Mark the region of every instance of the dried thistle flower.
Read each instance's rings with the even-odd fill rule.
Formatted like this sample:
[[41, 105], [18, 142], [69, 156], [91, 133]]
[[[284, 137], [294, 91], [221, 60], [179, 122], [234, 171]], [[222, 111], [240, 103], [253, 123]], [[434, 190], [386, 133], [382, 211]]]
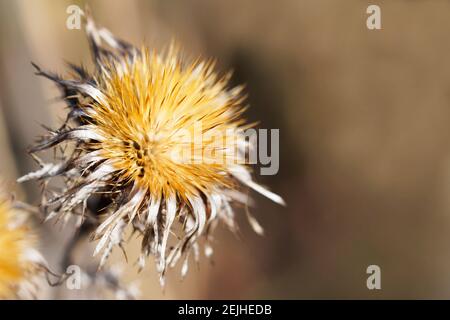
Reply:
[[[190, 248], [198, 258], [198, 239], [205, 235], [205, 254], [210, 255], [212, 250], [209, 244], [213, 230], [220, 219], [234, 231], [236, 227], [231, 202], [240, 202], [247, 205], [249, 200], [242, 187], [250, 187], [278, 203], [285, 204], [281, 198], [252, 181], [249, 168], [242, 163], [250, 146], [241, 130], [249, 127], [242, 118], [244, 96], [241, 87], [227, 89], [229, 76], [219, 77], [215, 71], [213, 62], [184, 61], [173, 44], [164, 55], [144, 48], [139, 49], [114, 37], [108, 30], [96, 27], [92, 19], [87, 17], [86, 29], [97, 69], [92, 73], [81, 67], [70, 65], [72, 72], [70, 80], [37, 68], [37, 73], [56, 82], [62, 90], [69, 109], [67, 120], [59, 130], [52, 130], [30, 151], [42, 168], [23, 177], [18, 181], [37, 180], [47, 182], [55, 177], [64, 177], [65, 189], [57, 193], [48, 200], [45, 196], [42, 205], [48, 214], [47, 218], [57, 217], [65, 219], [76, 214], [82, 220], [86, 215], [87, 202], [95, 195], [100, 195], [108, 202], [102, 213], [102, 222], [96, 228], [93, 237], [99, 240], [94, 254], [102, 252], [101, 266], [115, 245], [122, 246], [125, 229], [128, 225], [143, 236], [140, 265], [144, 265], [146, 256], [154, 255], [163, 281], [167, 266], [173, 266], [184, 255], [183, 276], [187, 271]], [[62, 161], [55, 164], [42, 162], [34, 153], [51, 148], [61, 152]], [[200, 140], [186, 141], [186, 133], [193, 134], [200, 123]], [[223, 147], [220, 140], [231, 133], [232, 142]], [[249, 220], [257, 233], [263, 230], [250, 215]], [[175, 235], [173, 247], [169, 245], [171, 234]], [[178, 161], [181, 154], [189, 157]]]
[[37, 286], [40, 281], [44, 279], [42, 271], [46, 268], [46, 264], [43, 258], [38, 251], [34, 248], [35, 242], [35, 236], [25, 222], [26, 215], [15, 208], [12, 200], [7, 197], [3, 192], [0, 192], [0, 299], [21, 298], [31, 298], [35, 297]]

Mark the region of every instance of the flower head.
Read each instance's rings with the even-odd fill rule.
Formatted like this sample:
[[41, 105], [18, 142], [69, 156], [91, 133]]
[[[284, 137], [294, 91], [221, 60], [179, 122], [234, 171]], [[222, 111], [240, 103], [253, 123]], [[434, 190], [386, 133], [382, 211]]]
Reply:
[[[199, 236], [205, 235], [207, 255], [211, 253], [209, 244], [211, 233], [218, 221], [223, 220], [230, 228], [235, 229], [234, 214], [230, 204], [234, 202], [248, 203], [248, 198], [242, 187], [250, 187], [281, 204], [283, 199], [253, 182], [249, 169], [244, 163], [249, 144], [243, 132], [248, 126], [241, 116], [244, 109], [242, 87], [228, 89], [229, 75], [221, 77], [214, 71], [214, 62], [192, 61], [182, 59], [178, 49], [173, 45], [163, 54], [144, 48], [138, 49], [116, 38], [107, 29], [98, 29], [89, 17], [86, 27], [97, 69], [93, 72], [71, 65], [72, 73], [71, 79], [65, 79], [37, 68], [38, 73], [54, 81], [62, 88], [65, 99], [70, 107], [67, 120], [61, 128], [50, 132], [31, 152], [64, 146], [63, 161], [56, 163], [44, 163], [35, 156], [42, 168], [23, 177], [19, 181], [35, 179], [47, 181], [54, 177], [64, 177], [65, 189], [43, 204], [50, 216], [68, 217], [75, 214], [84, 217], [88, 201], [97, 194], [108, 201], [94, 234], [98, 242], [95, 253], [103, 252], [102, 265], [114, 246], [122, 244], [124, 231], [128, 225], [143, 236], [142, 245], [141, 266], [149, 254], [154, 255], [161, 275], [181, 257], [186, 258], [182, 273], [187, 271], [187, 257], [192, 247], [197, 256]], [[250, 220], [257, 231], [262, 230], [251, 216]]]
[[39, 253], [34, 248], [34, 235], [24, 223], [20, 212], [13, 207], [13, 202], [2, 192], [0, 195], [0, 299], [19, 297], [29, 297], [33, 294], [32, 285], [33, 279], [41, 267], [43, 260]]

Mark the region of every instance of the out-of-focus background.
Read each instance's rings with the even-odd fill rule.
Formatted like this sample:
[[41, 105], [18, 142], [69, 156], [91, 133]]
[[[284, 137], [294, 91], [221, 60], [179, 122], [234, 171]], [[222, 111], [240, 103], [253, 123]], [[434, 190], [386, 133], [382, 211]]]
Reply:
[[[382, 30], [370, 31], [366, 28], [366, 7], [374, 1], [292, 0], [275, 1], [221, 0], [160, 0], [112, 1], [0, 0], [0, 174], [20, 199], [36, 204], [39, 198], [38, 184], [14, 185], [15, 178], [37, 167], [25, 151], [43, 131], [40, 124], [57, 127], [65, 113], [58, 91], [51, 82], [33, 75], [32, 60], [48, 70], [64, 73], [66, 61], [89, 64], [90, 55], [84, 31], [66, 29], [67, 7], [73, 3], [83, 8], [88, 3], [97, 22], [128, 42], [162, 48], [174, 37], [191, 56], [217, 57], [221, 71], [234, 70], [233, 83], [246, 83], [251, 107], [246, 116], [252, 120], [261, 120], [260, 128], [280, 128], [280, 172], [274, 176], [261, 176], [256, 179], [284, 197], [288, 205], [285, 209], [255, 195], [258, 204], [252, 210], [267, 232], [263, 238], [253, 233], [242, 212], [238, 238], [222, 227], [217, 232], [213, 265], [203, 257], [198, 268], [191, 268], [186, 279], [180, 282], [179, 272], [170, 272], [164, 293], [160, 288], [156, 271], [152, 263], [139, 275], [134, 263], [138, 250], [136, 241], [127, 245], [130, 254], [124, 277], [127, 282], [139, 281], [143, 298], [233, 298], [450, 298], [450, 3], [444, 0], [426, 1], [376, 1], [382, 11]], [[57, 272], [64, 244], [75, 230], [50, 224], [38, 225], [42, 251]], [[366, 267], [373, 264], [380, 265], [382, 274], [382, 290], [369, 291], [366, 286]], [[46, 298], [90, 297], [87, 293], [70, 292], [63, 288], [45, 289]], [[110, 263], [127, 263], [118, 251]], [[79, 254], [90, 258], [90, 247]]]

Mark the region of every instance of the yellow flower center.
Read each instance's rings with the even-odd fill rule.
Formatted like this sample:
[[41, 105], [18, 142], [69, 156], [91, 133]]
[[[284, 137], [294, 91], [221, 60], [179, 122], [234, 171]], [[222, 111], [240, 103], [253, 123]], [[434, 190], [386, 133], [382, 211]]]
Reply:
[[[126, 181], [136, 183], [147, 189], [153, 194], [177, 194], [183, 199], [200, 191], [206, 192], [218, 187], [231, 186], [232, 180], [225, 174], [229, 162], [237, 159], [236, 142], [232, 135], [245, 121], [238, 119], [242, 112], [240, 88], [229, 91], [225, 90], [228, 77], [220, 78], [214, 73], [212, 63], [193, 63], [185, 67], [178, 59], [173, 47], [165, 57], [147, 51], [143, 49], [132, 62], [111, 65], [110, 69], [115, 72], [103, 73], [97, 80], [105, 97], [104, 103], [93, 103], [87, 113], [91, 116], [95, 130], [105, 139], [92, 147], [99, 149], [103, 158], [113, 160], [114, 166], [118, 171], [122, 182]], [[224, 145], [225, 137], [229, 138]]]

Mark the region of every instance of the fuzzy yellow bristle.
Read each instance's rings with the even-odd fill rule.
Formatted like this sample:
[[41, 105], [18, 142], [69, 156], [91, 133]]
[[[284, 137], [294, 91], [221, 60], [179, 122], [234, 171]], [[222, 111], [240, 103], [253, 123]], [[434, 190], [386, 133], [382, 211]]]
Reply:
[[23, 280], [25, 271], [24, 269], [23, 256], [27, 245], [26, 236], [26, 229], [19, 227], [14, 227], [12, 221], [12, 210], [8, 200], [4, 199], [0, 199], [0, 298], [9, 298], [13, 296], [14, 292], [13, 288], [19, 284]]
[[[177, 50], [172, 47], [164, 57], [143, 48], [132, 63], [115, 63], [107, 68], [114, 71], [101, 73], [97, 80], [102, 85], [104, 98], [85, 111], [95, 124], [95, 133], [105, 138], [101, 143], [101, 156], [106, 159], [114, 159], [114, 167], [119, 171], [123, 181], [135, 181], [154, 195], [176, 195], [185, 199], [199, 191], [209, 193], [213, 188], [231, 186], [232, 181], [225, 173], [229, 164], [234, 161], [229, 157], [237, 157], [237, 153], [229, 153], [229, 149], [237, 147], [233, 138], [223, 147], [227, 133], [238, 129], [243, 122], [239, 117], [243, 110], [240, 87], [228, 92], [224, 90], [228, 77], [219, 78], [213, 71], [214, 64], [197, 62], [184, 66], [179, 59]], [[180, 159], [179, 156], [188, 154], [189, 159]], [[199, 130], [196, 135], [196, 125]]]

